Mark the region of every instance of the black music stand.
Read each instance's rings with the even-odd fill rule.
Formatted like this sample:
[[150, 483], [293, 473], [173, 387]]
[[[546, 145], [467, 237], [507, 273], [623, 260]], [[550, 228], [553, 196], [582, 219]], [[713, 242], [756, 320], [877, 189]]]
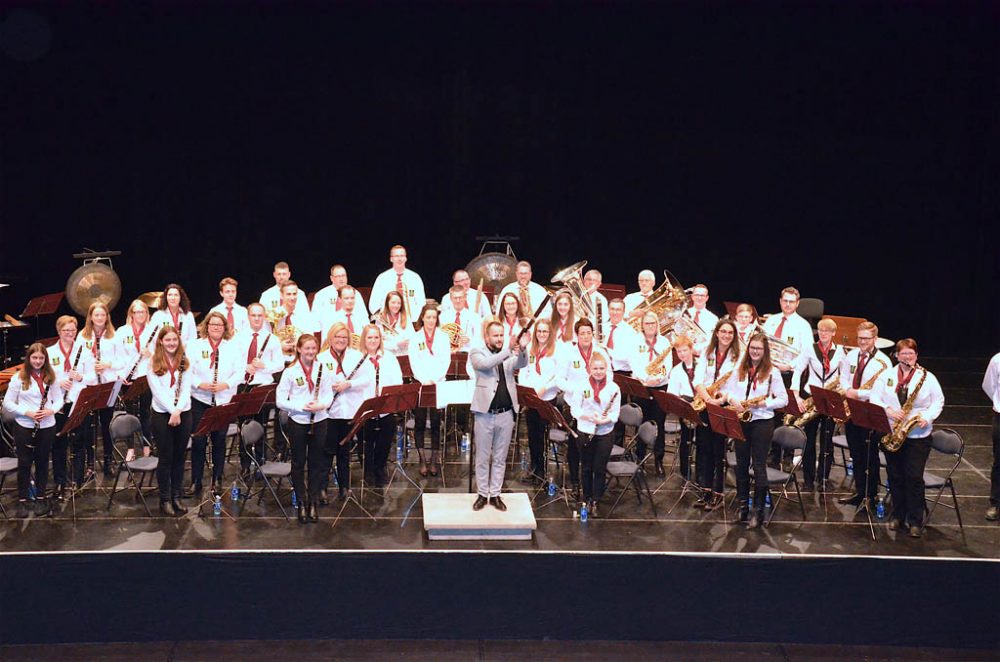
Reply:
[[[703, 424], [699, 415], [687, 401], [673, 394], [653, 389], [651, 393], [654, 401], [661, 410], [677, 417], [681, 425], [688, 425], [695, 429]], [[682, 490], [678, 498], [668, 511], [668, 516], [686, 495], [696, 493], [702, 489], [689, 477], [684, 479]], [[657, 493], [666, 482], [666, 478], [663, 483], [653, 493]], [[693, 448], [697, 443], [692, 443]]]
[[64, 292], [58, 292], [33, 298], [29, 301], [20, 316], [22, 319], [28, 317], [34, 317], [36, 326], [36, 335], [40, 335], [39, 316], [52, 314], [56, 312], [64, 296]]
[[804, 414], [804, 413], [798, 404], [795, 391], [789, 387], [786, 387], [787, 399], [787, 403], [785, 406], [774, 411], [775, 415], [787, 416], [791, 416], [796, 419]]
[[[741, 425], [736, 413], [730, 409], [710, 403], [706, 403], [706, 411], [708, 415], [709, 426], [715, 433], [726, 437], [738, 442], [747, 443]], [[724, 523], [728, 530], [728, 515], [727, 508], [723, 507]], [[723, 470], [723, 477], [726, 472], [726, 464], [725, 453], [720, 460]], [[724, 492], [725, 478], [723, 478], [723, 494]]]
[[[379, 399], [381, 408], [380, 413], [404, 413], [416, 407], [418, 402], [421, 385], [416, 383], [383, 387]], [[412, 509], [420, 500], [424, 492], [421, 486], [407, 474], [404, 465], [406, 444], [405, 433], [405, 416], [400, 424], [404, 426], [402, 440], [397, 435], [397, 449], [395, 465], [383, 492], [383, 498], [387, 497], [391, 486], [397, 475], [399, 475], [417, 490], [417, 495], [405, 510], [401, 527], [404, 526]], [[398, 446], [401, 442], [403, 446], [400, 454]], [[366, 405], [370, 401], [366, 401], [362, 406]]]
[[[227, 430], [229, 425], [234, 421], [241, 406], [240, 402], [231, 402], [226, 404], [213, 406], [206, 409], [200, 421], [197, 429], [192, 431], [191, 437], [207, 436], [217, 430]], [[208, 490], [208, 497], [202, 500], [197, 507], [198, 517], [204, 517], [203, 508], [205, 504], [213, 502], [215, 495], [212, 490]], [[222, 504], [222, 513], [235, 522], [237, 518], [225, 508], [224, 499], [219, 494]]]
[[[94, 435], [94, 442], [96, 447], [96, 434], [97, 421], [96, 412], [111, 406], [116, 397], [118, 382], [109, 382], [102, 384], [87, 386], [80, 393], [70, 412], [64, 427], [56, 434], [63, 437], [79, 427], [90, 417]], [[70, 492], [70, 496], [74, 525], [76, 524], [76, 509], [75, 500], [77, 492], [83, 489], [83, 485], [88, 481], [84, 480], [82, 484], [78, 485]], [[91, 465], [92, 478], [96, 475]], [[96, 462], [96, 449], [95, 447], [94, 462]]]
[[[518, 384], [517, 391], [519, 407], [531, 409], [537, 411], [549, 430], [556, 428], [561, 429], [567, 433], [570, 438], [566, 443], [572, 443], [578, 436], [577, 432], [567, 423], [562, 413], [553, 403], [542, 400], [532, 388]], [[565, 487], [565, 468], [556, 495], [535, 509], [539, 510], [558, 501], [563, 501], [571, 511], [575, 510], [575, 506], [571, 499], [571, 491]], [[540, 493], [547, 488], [544, 482], [532, 497], [532, 504]], [[545, 441], [547, 447], [549, 441], [547, 433]], [[470, 493], [471, 491], [471, 475], [470, 477]]]
[[875, 472], [870, 464], [866, 473], [866, 484], [863, 489], [865, 494], [858, 506], [855, 515], [862, 509], [865, 509], [873, 540], [877, 540], [872, 514], [873, 505], [869, 501], [868, 495], [872, 476], [878, 469], [880, 461], [878, 455], [876, 438], [880, 440], [882, 436], [891, 433], [891, 426], [885, 409], [872, 403], [852, 398], [845, 398], [849, 404], [850, 418], [855, 425], [869, 430], [866, 440], [866, 454], [871, 458], [872, 445], [876, 443], [875, 464]]

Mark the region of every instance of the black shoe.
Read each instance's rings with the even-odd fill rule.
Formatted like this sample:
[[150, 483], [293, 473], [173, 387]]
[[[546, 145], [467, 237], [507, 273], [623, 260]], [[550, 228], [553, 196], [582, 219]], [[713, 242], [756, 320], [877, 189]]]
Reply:
[[922, 529], [920, 525], [911, 524], [908, 529], [910, 538], [920, 538], [922, 535]]
[[747, 529], [759, 529], [765, 518], [761, 511], [755, 510], [753, 514], [749, 518], [747, 525]]
[[1000, 520], [1000, 507], [995, 505], [988, 508], [985, 515], [985, 519], [989, 521], [996, 521]]
[[182, 504], [179, 497], [174, 497], [171, 502], [171, 504], [177, 516], [181, 516], [185, 515], [188, 511], [187, 507]]
[[57, 484], [53, 492], [53, 498], [59, 501], [65, 500], [66, 492], [66, 486], [62, 484]]
[[490, 500], [486, 497], [482, 495], [478, 495], [475, 501], [472, 506], [474, 511], [479, 511], [483, 509], [487, 504]]
[[39, 517], [44, 517], [51, 514], [51, 506], [47, 498], [41, 498], [35, 500], [33, 508], [35, 515]]
[[692, 506], [698, 509], [705, 509], [708, 504], [705, 495], [700, 495]]
[[598, 513], [598, 503], [595, 501], [590, 501], [588, 508], [588, 513], [589, 517], [597, 517]]
[[326, 489], [321, 489], [319, 495], [319, 505], [328, 505], [329, 501], [328, 498], [328, 494]]
[[191, 483], [184, 491], [184, 495], [188, 497], [200, 497], [203, 491], [202, 483]]
[[177, 513], [174, 507], [170, 501], [161, 501], [159, 508], [160, 513], [166, 516], [171, 517], [176, 517]]
[[571, 495], [574, 500], [578, 501], [580, 498], [580, 487], [579, 483], [571, 483]]
[[500, 496], [496, 496], [491, 499], [492, 504], [498, 511], [504, 512], [507, 510], [507, 506], [502, 500]]
[[748, 505], [744, 503], [740, 507], [738, 511], [738, 518], [737, 518], [739, 522], [747, 522], [749, 515], [749, 509]]
[[223, 495], [225, 491], [222, 483], [222, 479], [214, 479], [212, 483], [212, 489], [213, 495], [219, 496]]
[[303, 524], [307, 522], [306, 505], [304, 502], [300, 501], [297, 506], [297, 518], [299, 522]]
[[661, 477], [665, 475], [665, 471], [663, 465], [662, 460], [657, 460], [655, 463], [655, 475]]
[[111, 458], [105, 458], [103, 465], [103, 473], [104, 477], [109, 478], [114, 477], [114, 471], [113, 462]]
[[319, 521], [318, 512], [318, 507], [315, 503], [311, 503], [308, 507], [308, 521], [312, 523], [316, 523]]
[[802, 491], [807, 492], [815, 492], [815, 485], [813, 481], [807, 481], [803, 483]]
[[888, 530], [893, 531], [897, 531], [902, 525], [902, 521], [897, 518], [891, 518], [887, 525]]
[[840, 504], [852, 506], [856, 506], [860, 505], [864, 498], [860, 495], [854, 495], [849, 497], [841, 497], [836, 500]]

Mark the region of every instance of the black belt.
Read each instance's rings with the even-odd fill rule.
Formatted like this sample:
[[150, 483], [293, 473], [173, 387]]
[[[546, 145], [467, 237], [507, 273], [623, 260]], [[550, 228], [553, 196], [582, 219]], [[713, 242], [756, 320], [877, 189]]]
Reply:
[[503, 408], [493, 408], [488, 410], [488, 414], [495, 415], [507, 412], [512, 410], [512, 407], [505, 407]]

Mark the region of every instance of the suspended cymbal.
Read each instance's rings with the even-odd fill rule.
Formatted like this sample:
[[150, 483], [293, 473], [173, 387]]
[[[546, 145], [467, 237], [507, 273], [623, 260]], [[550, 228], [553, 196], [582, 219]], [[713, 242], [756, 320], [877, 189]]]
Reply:
[[506, 285], [516, 280], [515, 272], [517, 261], [513, 256], [503, 253], [492, 252], [480, 254], [466, 265], [465, 270], [469, 273], [471, 282], [473, 288], [477, 287], [482, 278], [484, 286], [493, 288], [493, 292], [498, 293]]
[[77, 268], [70, 276], [67, 282], [65, 291], [67, 300], [74, 311], [81, 315], [85, 315], [92, 304], [99, 301], [105, 305], [109, 311], [114, 309], [121, 295], [121, 282], [116, 273], [107, 265], [98, 262], [94, 262]]

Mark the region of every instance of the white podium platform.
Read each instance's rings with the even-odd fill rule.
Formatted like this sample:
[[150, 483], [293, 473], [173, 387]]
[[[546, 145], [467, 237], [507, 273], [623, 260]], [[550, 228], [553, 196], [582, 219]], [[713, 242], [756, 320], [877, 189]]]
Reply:
[[527, 494], [519, 491], [501, 495], [508, 510], [504, 513], [489, 504], [479, 511], [473, 511], [472, 506], [477, 497], [476, 493], [425, 493], [422, 498], [424, 526], [430, 540], [530, 540], [537, 526]]

